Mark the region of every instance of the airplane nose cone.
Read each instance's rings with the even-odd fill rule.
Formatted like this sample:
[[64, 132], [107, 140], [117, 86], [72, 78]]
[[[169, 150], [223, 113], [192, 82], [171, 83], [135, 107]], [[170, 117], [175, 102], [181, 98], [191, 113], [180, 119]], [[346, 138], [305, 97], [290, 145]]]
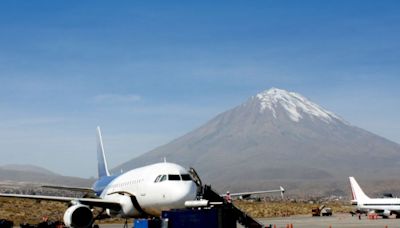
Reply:
[[176, 202], [183, 207], [185, 202], [189, 200], [193, 200], [196, 199], [197, 187], [194, 182], [185, 182], [187, 183], [182, 183], [182, 186], [175, 190], [173, 194]]

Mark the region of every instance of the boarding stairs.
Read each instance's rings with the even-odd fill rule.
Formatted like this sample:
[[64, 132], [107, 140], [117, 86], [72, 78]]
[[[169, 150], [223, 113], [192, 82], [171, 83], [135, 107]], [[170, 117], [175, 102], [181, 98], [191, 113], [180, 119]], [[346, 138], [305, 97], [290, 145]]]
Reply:
[[211, 187], [210, 185], [203, 185], [201, 180], [199, 176], [194, 168], [190, 168], [188, 171], [197, 186], [197, 195], [198, 199], [202, 199], [207, 200], [215, 205], [220, 205], [225, 208], [232, 210], [232, 214], [235, 218], [238, 223], [247, 228], [263, 228], [264, 225], [257, 221], [249, 215], [244, 212], [235, 206], [231, 202], [227, 202], [225, 198], [221, 196], [215, 191]]
[[264, 225], [257, 221], [249, 215], [244, 212], [231, 203], [228, 203], [225, 199], [212, 189], [210, 185], [204, 185], [202, 193], [202, 198], [214, 203], [221, 203], [222, 207], [228, 208], [232, 210], [232, 213], [238, 223], [247, 228], [260, 228], [264, 227]]

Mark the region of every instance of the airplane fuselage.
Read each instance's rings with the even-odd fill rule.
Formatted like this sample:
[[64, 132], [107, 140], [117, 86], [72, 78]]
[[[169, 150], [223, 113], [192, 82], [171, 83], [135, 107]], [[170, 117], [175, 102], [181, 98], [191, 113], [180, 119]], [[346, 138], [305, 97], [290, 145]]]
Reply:
[[121, 211], [109, 211], [109, 214], [120, 214], [124, 217], [138, 217], [147, 214], [155, 216], [159, 216], [163, 210], [175, 209], [180, 208], [184, 208], [185, 201], [196, 199], [196, 193], [197, 187], [190, 177], [187, 171], [181, 166], [171, 163], [158, 163], [152, 165], [141, 167], [122, 174], [118, 176], [110, 176], [99, 180], [93, 187], [99, 197], [108, 200], [119, 201], [122, 207]]
[[386, 210], [394, 212], [400, 212], [400, 198], [373, 198], [363, 201], [362, 203], [358, 203], [357, 206], [358, 209], [369, 210], [373, 210], [377, 211], [378, 210], [382, 210], [382, 211]]

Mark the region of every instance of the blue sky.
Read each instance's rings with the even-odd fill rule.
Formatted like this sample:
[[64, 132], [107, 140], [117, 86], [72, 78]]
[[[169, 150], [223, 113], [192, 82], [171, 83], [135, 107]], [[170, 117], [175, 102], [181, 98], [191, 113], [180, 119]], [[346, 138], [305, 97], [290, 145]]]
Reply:
[[249, 97], [272, 86], [300, 93], [355, 125], [400, 143], [399, 103], [400, 67], [400, 2], [394, 1], [167, 1], [0, 1], [0, 132], [1, 164], [18, 163], [36, 164], [65, 175], [94, 176], [96, 171], [95, 152], [95, 127], [101, 125], [111, 168], [192, 130], [216, 115], [243, 102]]

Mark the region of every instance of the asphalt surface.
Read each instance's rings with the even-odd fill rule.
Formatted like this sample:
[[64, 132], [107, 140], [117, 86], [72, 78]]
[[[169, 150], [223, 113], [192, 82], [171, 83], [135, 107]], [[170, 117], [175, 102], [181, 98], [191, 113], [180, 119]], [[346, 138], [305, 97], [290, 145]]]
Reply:
[[[400, 219], [391, 218], [387, 219], [381, 219], [371, 220], [364, 216], [362, 216], [360, 221], [357, 216], [352, 217], [350, 214], [337, 214], [330, 217], [312, 217], [311, 215], [307, 216], [298, 216], [278, 218], [262, 218], [257, 220], [261, 222], [267, 226], [271, 224], [274, 228], [287, 228], [291, 223], [293, 226], [293, 228], [354, 228], [358, 227], [375, 228], [400, 228]], [[123, 228], [123, 224], [101, 224], [99, 228]], [[132, 228], [132, 224], [131, 222], [127, 228]], [[242, 226], [238, 225], [237, 228], [242, 228]]]
[[358, 227], [379, 228], [400, 228], [400, 219], [391, 218], [387, 219], [377, 219], [373, 220], [369, 219], [365, 216], [361, 216], [361, 220], [356, 216], [353, 217], [349, 214], [335, 214], [337, 215], [326, 217], [312, 217], [311, 215], [307, 216], [298, 216], [282, 218], [273, 218], [257, 219], [261, 222], [266, 225], [272, 224], [272, 227], [281, 228], [286, 228], [288, 225], [293, 224], [293, 228], [354, 228]]

